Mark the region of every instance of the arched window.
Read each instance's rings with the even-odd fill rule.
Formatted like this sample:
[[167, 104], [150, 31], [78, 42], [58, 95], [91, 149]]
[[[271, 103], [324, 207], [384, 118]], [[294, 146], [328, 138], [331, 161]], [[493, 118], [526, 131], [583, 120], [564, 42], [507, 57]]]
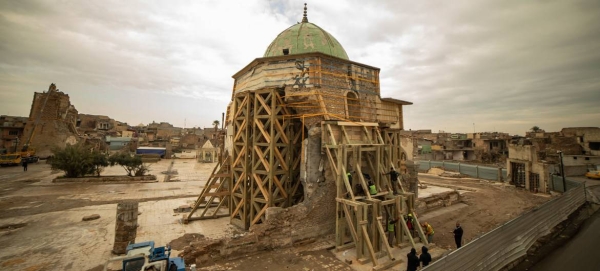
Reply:
[[346, 115], [349, 120], [360, 120], [360, 103], [356, 94], [357, 93], [352, 92], [348, 92], [346, 95], [346, 99], [347, 113]]

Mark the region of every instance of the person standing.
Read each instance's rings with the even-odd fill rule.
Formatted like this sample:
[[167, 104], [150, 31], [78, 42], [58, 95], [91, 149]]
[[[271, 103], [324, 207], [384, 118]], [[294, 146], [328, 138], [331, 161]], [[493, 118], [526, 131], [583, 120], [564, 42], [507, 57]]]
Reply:
[[425, 230], [425, 234], [427, 237], [428, 244], [433, 242], [433, 238], [434, 232], [433, 228], [428, 222], [424, 222], [422, 225], [423, 229]]
[[422, 267], [425, 267], [429, 265], [429, 264], [432, 260], [431, 256], [428, 252], [428, 248], [424, 246], [422, 248], [422, 252], [419, 258], [419, 260], [422, 264]]
[[23, 171], [27, 171], [28, 164], [26, 159], [23, 159], [22, 161]]
[[391, 167], [389, 172], [383, 175], [390, 175], [391, 183], [392, 181], [392, 186], [394, 194], [398, 194], [397, 190], [398, 180], [399, 173], [396, 171], [395, 171], [393, 167]]
[[407, 254], [407, 271], [416, 271], [419, 265], [419, 259], [416, 254], [416, 250], [413, 248], [412, 247], [410, 253]]
[[415, 223], [413, 217], [413, 215], [409, 213], [406, 217], [405, 215], [405, 219], [407, 226], [407, 227], [410, 233], [413, 238], [416, 236]]
[[388, 225], [387, 229], [388, 233], [388, 243], [390, 247], [393, 247], [393, 242], [395, 235], [395, 226], [399, 218], [393, 219], [392, 220], [390, 216], [389, 222], [388, 220]]
[[458, 250], [462, 245], [462, 242], [463, 230], [459, 222], [457, 222], [456, 225], [456, 227], [452, 232], [454, 235], [455, 242]]

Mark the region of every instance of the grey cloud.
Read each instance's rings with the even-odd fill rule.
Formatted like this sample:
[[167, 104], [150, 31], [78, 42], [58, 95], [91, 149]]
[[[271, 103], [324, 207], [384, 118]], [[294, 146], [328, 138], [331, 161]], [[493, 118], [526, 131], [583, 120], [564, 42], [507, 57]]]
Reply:
[[[308, 3], [308, 18], [335, 36], [343, 45], [352, 60], [381, 68], [382, 95], [415, 102], [406, 109], [405, 122], [408, 128], [446, 129], [458, 132], [470, 132], [474, 121], [477, 130], [500, 130], [520, 134], [535, 124], [547, 130], [556, 130], [566, 126], [600, 126], [600, 112], [595, 105], [600, 97], [600, 10], [599, 1], [589, 0], [566, 1], [352, 1], [332, 0]], [[0, 83], [0, 109], [27, 114], [33, 91], [40, 91], [52, 82], [71, 95], [73, 102], [81, 112], [110, 115], [115, 118], [147, 123], [151, 117], [158, 121], [161, 115], [152, 110], [157, 107], [173, 106], [163, 120], [180, 125], [184, 117], [207, 118], [207, 125], [224, 110], [231, 93], [232, 75], [262, 53], [276, 35], [301, 19], [303, 4], [296, 1], [279, 1], [235, 2], [221, 1], [173, 3], [158, 1], [90, 1], [84, 2], [6, 1], [0, 2]], [[136, 112], [131, 112], [124, 101], [137, 100]]]

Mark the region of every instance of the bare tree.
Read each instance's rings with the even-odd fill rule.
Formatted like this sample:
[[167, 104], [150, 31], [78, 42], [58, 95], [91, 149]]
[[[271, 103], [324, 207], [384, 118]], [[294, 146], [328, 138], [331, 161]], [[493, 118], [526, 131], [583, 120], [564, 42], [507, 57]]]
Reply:
[[214, 120], [212, 124], [215, 128], [215, 135], [218, 129], [219, 124], [220, 124], [219, 120]]

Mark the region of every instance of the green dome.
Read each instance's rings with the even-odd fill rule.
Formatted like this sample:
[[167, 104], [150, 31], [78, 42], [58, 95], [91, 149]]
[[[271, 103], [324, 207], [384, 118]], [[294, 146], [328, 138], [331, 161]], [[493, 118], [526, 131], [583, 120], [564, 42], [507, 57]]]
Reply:
[[301, 23], [296, 24], [281, 32], [269, 46], [265, 52], [264, 57], [268, 57], [307, 53], [318, 52], [344, 59], [349, 60], [347, 53], [338, 41], [330, 34], [318, 26], [312, 23], [309, 23], [305, 15]]

